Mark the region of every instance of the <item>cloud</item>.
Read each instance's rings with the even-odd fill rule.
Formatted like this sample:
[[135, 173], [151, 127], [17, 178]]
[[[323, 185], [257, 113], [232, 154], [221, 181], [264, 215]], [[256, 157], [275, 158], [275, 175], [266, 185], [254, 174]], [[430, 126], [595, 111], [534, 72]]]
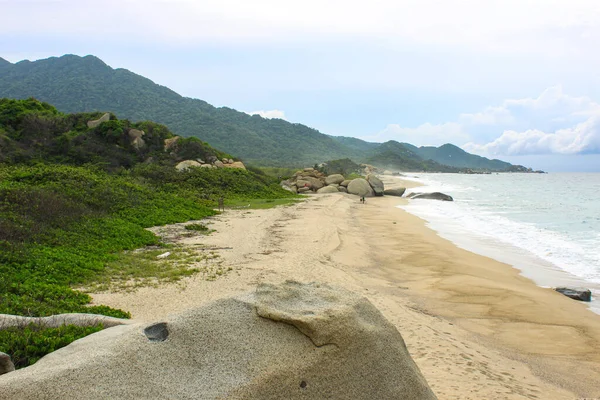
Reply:
[[247, 112], [247, 114], [252, 115], [258, 115], [264, 118], [269, 119], [275, 119], [273, 118], [282, 119], [286, 119], [283, 111], [274, 109], [276, 110], [270, 110], [266, 111], [264, 110], [249, 112]]
[[600, 153], [600, 104], [587, 97], [577, 97], [564, 93], [562, 86], [554, 86], [544, 90], [538, 97], [504, 100], [501, 105], [485, 107], [481, 112], [460, 114], [457, 121], [438, 124], [425, 123], [415, 128], [402, 127], [398, 124], [391, 124], [381, 131], [374, 135], [363, 137], [363, 139], [380, 142], [390, 140], [404, 141], [417, 145], [439, 145], [450, 142], [461, 145], [465, 150], [487, 156], [507, 156], [553, 154], [593, 154]]
[[464, 147], [467, 151], [497, 156], [502, 155], [509, 155], [566, 154], [600, 154], [600, 113], [571, 128], [560, 129], [552, 133], [548, 133], [538, 130], [528, 130], [524, 132], [506, 131], [498, 138], [489, 143], [481, 145], [473, 143], [467, 143]]

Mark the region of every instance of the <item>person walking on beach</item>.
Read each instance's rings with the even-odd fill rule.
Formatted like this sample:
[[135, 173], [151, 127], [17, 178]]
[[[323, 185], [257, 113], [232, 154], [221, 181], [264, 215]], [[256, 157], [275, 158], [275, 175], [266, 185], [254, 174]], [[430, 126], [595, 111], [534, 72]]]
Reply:
[[365, 204], [366, 201], [365, 196], [361, 196], [360, 202], [364, 204]]

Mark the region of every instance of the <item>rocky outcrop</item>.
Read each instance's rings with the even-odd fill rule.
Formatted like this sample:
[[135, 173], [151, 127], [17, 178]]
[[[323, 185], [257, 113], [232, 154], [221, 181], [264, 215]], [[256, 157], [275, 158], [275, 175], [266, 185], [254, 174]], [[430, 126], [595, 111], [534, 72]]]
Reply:
[[341, 182], [340, 185], [346, 187], [348, 186], [351, 181], [352, 180], [345, 180]]
[[321, 194], [326, 193], [338, 193], [340, 192], [337, 187], [331, 186], [326, 186], [317, 190], [317, 193]]
[[586, 288], [576, 288], [558, 287], [554, 289], [554, 290], [572, 299], [580, 301], [589, 302], [591, 301], [591, 291]]
[[128, 135], [130, 139], [132, 146], [137, 150], [139, 150], [145, 147], [145, 142], [142, 137], [145, 135], [145, 132], [141, 130], [135, 129], [131, 129], [128, 131]]
[[[2, 352], [0, 352], [0, 375], [6, 374], [6, 373], [14, 371], [15, 369], [14, 365], [9, 355]], [[2, 394], [2, 390], [0, 388], [0, 395]]]
[[224, 163], [222, 161], [218, 160], [217, 160], [213, 162], [213, 165], [217, 167], [218, 168], [222, 168], [224, 167]]
[[343, 175], [339, 174], [334, 174], [327, 176], [325, 179], [325, 183], [326, 185], [335, 184], [340, 184], [345, 180]]
[[94, 128], [101, 124], [103, 122], [109, 121], [110, 119], [110, 113], [104, 113], [99, 119], [95, 120], [91, 120], [87, 122], [88, 129], [89, 128]]
[[428, 193], [424, 193], [412, 192], [414, 193], [410, 193], [407, 197], [414, 199], [429, 199], [447, 201], [453, 201], [452, 197], [443, 193], [437, 192]]
[[190, 168], [195, 167], [200, 167], [203, 165], [198, 162], [199, 161], [191, 160], [184, 160], [186, 161], [182, 161], [175, 166], [175, 168], [179, 171], [184, 171]]
[[230, 161], [229, 163], [225, 164], [224, 165], [225, 168], [231, 168], [246, 169], [245, 165], [240, 161], [235, 162], [230, 159], [229, 161]]
[[336, 189], [340, 192], [348, 193], [348, 192], [347, 188], [343, 186], [340, 186]]
[[406, 188], [397, 188], [393, 189], [388, 189], [384, 190], [384, 195], [401, 197], [403, 196], [406, 190]]
[[167, 151], [168, 151], [175, 147], [176, 144], [180, 138], [179, 136], [175, 136], [175, 137], [167, 139], [165, 139], [164, 144], [164, 150]]
[[401, 334], [367, 299], [349, 291], [324, 284], [286, 282], [278, 285], [261, 284], [254, 293], [221, 300], [153, 324], [142, 324], [114, 327], [86, 337], [46, 356], [32, 366], [0, 376], [1, 397], [9, 399], [39, 399], [80, 398], [83, 392], [86, 399], [124, 399], [155, 398], [159, 393], [161, 398], [246, 399], [436, 399], [432, 391], [408, 352]]
[[101, 323], [105, 327], [109, 327], [131, 323], [130, 320], [111, 317], [102, 315], [81, 313], [67, 313], [65, 314], [60, 314], [44, 317], [28, 317], [4, 314], [0, 314], [0, 329], [25, 326], [32, 324], [48, 328], [56, 328], [65, 325], [74, 325], [84, 327], [97, 325]]
[[375, 196], [383, 196], [384, 194], [384, 185], [382, 181], [373, 174], [369, 174], [366, 178], [367, 181], [371, 186], [374, 192]]
[[353, 194], [360, 196], [371, 197], [375, 195], [375, 194], [371, 186], [366, 179], [358, 178], [353, 180], [349, 183], [347, 187], [348, 193]]

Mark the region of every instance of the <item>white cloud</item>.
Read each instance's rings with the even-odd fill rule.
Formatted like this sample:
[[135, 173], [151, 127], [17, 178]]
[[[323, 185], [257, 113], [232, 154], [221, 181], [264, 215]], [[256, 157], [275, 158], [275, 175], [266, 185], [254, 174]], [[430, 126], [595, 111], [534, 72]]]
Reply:
[[258, 115], [264, 118], [269, 119], [277, 118], [280, 119], [285, 119], [285, 115], [283, 111], [275, 109], [276, 110], [266, 110], [268, 111], [262, 110], [250, 112], [247, 112], [247, 114], [252, 115]]
[[[174, 43], [209, 42], [219, 41], [253, 43], [257, 40], [264, 42], [285, 42], [291, 39], [364, 36], [443, 45], [474, 46], [481, 50], [519, 52], [531, 51], [551, 53], [583, 49], [594, 49], [600, 34], [600, 3], [596, 0], [405, 0], [373, 0], [369, 2], [354, 0], [253, 0], [173, 0], [169, 1], [149, 0], [107, 1], [65, 0], [61, 1], [35, 1], [35, 7], [28, 1], [2, 2], [3, 22], [0, 26], [0, 33], [102, 34], [127, 35], [138, 37], [149, 37]], [[106, 18], [99, 17], [106, 10], [116, 10], [111, 16], [111, 23], [107, 27]]]
[[536, 129], [519, 132], [510, 130], [503, 133], [500, 137], [489, 143], [481, 145], [473, 143], [468, 143], [463, 147], [468, 151], [496, 156], [503, 155], [564, 154], [600, 154], [600, 113], [573, 127], [560, 129], [553, 133], [546, 133]]
[[509, 156], [543, 154], [575, 154], [600, 153], [600, 104], [587, 97], [576, 97], [565, 93], [560, 85], [546, 89], [536, 98], [511, 99], [505, 100], [501, 105], [487, 107], [481, 112], [460, 114], [457, 122], [449, 122], [441, 124], [423, 124], [415, 128], [402, 127], [398, 124], [390, 124], [380, 132], [362, 139], [380, 142], [390, 140], [404, 141], [417, 145], [454, 143], [462, 146], [465, 150], [487, 156]]

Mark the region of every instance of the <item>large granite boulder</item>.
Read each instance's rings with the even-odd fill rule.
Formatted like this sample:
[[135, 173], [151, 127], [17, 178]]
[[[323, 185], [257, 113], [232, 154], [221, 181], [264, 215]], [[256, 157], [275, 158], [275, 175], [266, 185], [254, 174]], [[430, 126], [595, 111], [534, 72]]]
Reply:
[[430, 199], [446, 201], [453, 201], [452, 197], [443, 193], [437, 192], [428, 193], [424, 193], [412, 192], [414, 193], [410, 193], [407, 197], [414, 199]]
[[289, 282], [277, 285], [261, 284], [254, 293], [220, 300], [159, 323], [126, 325], [107, 329], [79, 340], [43, 358], [32, 366], [0, 376], [0, 395], [7, 399], [137, 399], [141, 398], [204, 399], [436, 399], [407, 350], [401, 334], [367, 299], [349, 291], [324, 284]]
[[[0, 352], [0, 375], [6, 374], [6, 373], [14, 371], [15, 369], [14, 365], [9, 355], [2, 352]], [[2, 391], [0, 388], [0, 396], [2, 395]]]
[[341, 182], [340, 185], [346, 187], [348, 186], [351, 181], [352, 180], [345, 180]]
[[388, 189], [384, 190], [384, 195], [401, 197], [403, 196], [406, 190], [406, 188], [397, 188], [393, 189]]
[[184, 171], [190, 168], [195, 167], [200, 167], [203, 165], [198, 162], [194, 160], [184, 160], [186, 161], [182, 161], [175, 166], [175, 168], [179, 171]]
[[384, 185], [382, 181], [375, 175], [373, 174], [368, 174], [366, 178], [367, 182], [370, 184], [373, 189], [375, 196], [383, 196], [384, 194]]
[[222, 162], [223, 161], [217, 160], [213, 162], [213, 165], [218, 168], [222, 168], [224, 167], [224, 163]]
[[558, 287], [554, 289], [554, 290], [566, 296], [575, 300], [589, 302], [591, 301], [591, 291], [586, 288], [576, 288]]
[[109, 121], [110, 119], [110, 113], [104, 113], [99, 119], [95, 120], [91, 120], [87, 122], [88, 129], [89, 128], [94, 128], [101, 124], [103, 122]]
[[337, 189], [340, 193], [341, 192], [348, 193], [348, 191], [346, 187], [340, 185]]
[[321, 194], [328, 193], [339, 193], [339, 191], [337, 187], [331, 186], [326, 186], [317, 190], [317, 193]]
[[374, 196], [374, 192], [370, 184], [364, 178], [358, 178], [353, 180], [349, 183], [347, 187], [348, 193], [354, 194], [360, 196], [370, 197]]
[[333, 174], [328, 176], [325, 179], [325, 183], [326, 185], [335, 184], [340, 184], [345, 180], [342, 174]]

